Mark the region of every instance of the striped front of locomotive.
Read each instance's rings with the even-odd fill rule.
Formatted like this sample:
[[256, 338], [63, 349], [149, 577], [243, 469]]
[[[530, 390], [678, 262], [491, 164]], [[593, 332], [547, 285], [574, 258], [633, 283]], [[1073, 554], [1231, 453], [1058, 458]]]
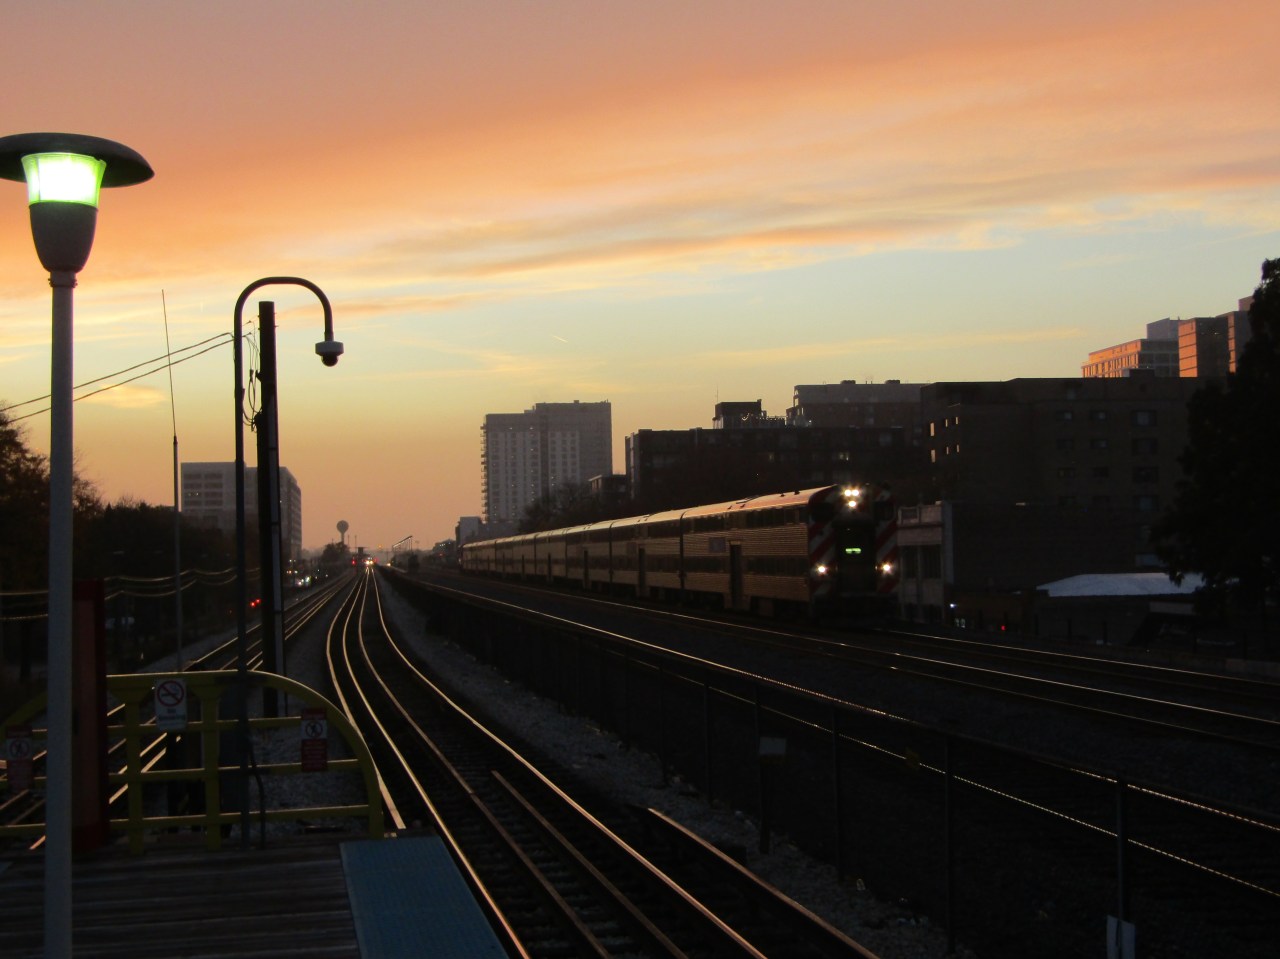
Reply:
[[836, 592], [838, 561], [838, 540], [836, 519], [844, 503], [844, 496], [840, 487], [829, 487], [815, 492], [807, 504], [806, 515], [808, 538], [808, 569], [807, 578], [811, 605], [820, 605], [832, 602]]
[[814, 494], [809, 503], [809, 575], [811, 605], [857, 615], [882, 614], [895, 592], [899, 578], [896, 513], [895, 502], [887, 489], [867, 485], [826, 488]]
[[877, 577], [875, 590], [879, 596], [887, 599], [895, 593], [900, 579], [897, 526], [896, 502], [888, 489], [878, 489], [874, 497], [875, 535], [875, 553]]

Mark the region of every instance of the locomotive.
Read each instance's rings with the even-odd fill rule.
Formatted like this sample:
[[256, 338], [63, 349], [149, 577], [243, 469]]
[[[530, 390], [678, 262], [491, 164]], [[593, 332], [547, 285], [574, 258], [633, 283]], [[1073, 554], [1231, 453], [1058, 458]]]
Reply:
[[771, 615], [802, 612], [864, 615], [886, 611], [898, 582], [896, 508], [888, 488], [865, 486], [833, 486], [764, 495], [553, 530], [468, 543], [461, 547], [460, 567], [464, 573], [580, 587], [602, 593]]

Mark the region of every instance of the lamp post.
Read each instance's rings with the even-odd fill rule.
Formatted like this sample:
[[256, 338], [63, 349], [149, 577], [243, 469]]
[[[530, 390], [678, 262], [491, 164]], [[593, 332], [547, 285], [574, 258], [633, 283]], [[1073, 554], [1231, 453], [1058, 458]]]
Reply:
[[[256, 280], [242, 291], [235, 305], [233, 323], [233, 354], [235, 385], [235, 482], [236, 516], [235, 543], [237, 575], [237, 677], [239, 689], [237, 722], [240, 774], [237, 792], [240, 810], [241, 846], [248, 849], [250, 820], [248, 805], [248, 747], [249, 743], [247, 653], [247, 574], [245, 558], [246, 521], [245, 512], [244, 396], [242, 349], [244, 304], [255, 290], [268, 285], [293, 285], [305, 287], [315, 294], [323, 307], [325, 339], [314, 347], [325, 366], [335, 366], [343, 352], [343, 344], [333, 339], [332, 309], [328, 298], [316, 284], [300, 277], [276, 276]], [[275, 595], [279, 595], [279, 548], [273, 551], [275, 569], [262, 569], [261, 577], [273, 576]], [[264, 652], [277, 638], [264, 630], [262, 640]], [[274, 434], [275, 421], [270, 412], [264, 426]], [[274, 325], [274, 305], [263, 303], [262, 307], [270, 306], [270, 322]], [[272, 505], [259, 501], [259, 512]], [[275, 369], [270, 369], [269, 378], [274, 385]], [[269, 466], [260, 462], [257, 467], [260, 471]], [[281, 628], [277, 617], [274, 623], [275, 630]], [[272, 495], [278, 497], [278, 485]]]
[[72, 668], [73, 362], [73, 293], [77, 274], [86, 264], [93, 242], [100, 188], [132, 185], [152, 178], [153, 170], [139, 154], [119, 143], [91, 136], [62, 133], [33, 133], [0, 137], [0, 178], [27, 182], [31, 226], [38, 257], [50, 276], [52, 302], [48, 621], [48, 747], [46, 760], [45, 957], [70, 957], [72, 949], [71, 868], [72, 716]]

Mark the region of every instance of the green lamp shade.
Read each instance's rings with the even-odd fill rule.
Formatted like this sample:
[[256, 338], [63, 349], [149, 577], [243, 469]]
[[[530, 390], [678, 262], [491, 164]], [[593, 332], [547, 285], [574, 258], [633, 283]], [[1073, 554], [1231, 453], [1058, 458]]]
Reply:
[[29, 204], [33, 205], [50, 201], [75, 203], [98, 208], [100, 189], [106, 165], [104, 161], [88, 155], [61, 152], [29, 154], [21, 158], [28, 188]]

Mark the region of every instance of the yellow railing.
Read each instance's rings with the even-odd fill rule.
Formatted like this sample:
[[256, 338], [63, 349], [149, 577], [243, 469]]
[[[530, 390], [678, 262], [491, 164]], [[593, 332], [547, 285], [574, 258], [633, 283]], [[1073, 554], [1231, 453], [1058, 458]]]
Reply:
[[[235, 671], [112, 675], [107, 678], [108, 698], [123, 706], [123, 721], [107, 725], [108, 742], [124, 741], [125, 766], [107, 774], [113, 793], [123, 792], [128, 815], [108, 821], [111, 833], [127, 835], [131, 852], [142, 853], [146, 833], [177, 829], [204, 828], [208, 849], [220, 849], [224, 828], [243, 821], [241, 810], [222, 810], [221, 793], [222, 777], [240, 774], [239, 757], [232, 766], [220, 763], [221, 736], [237, 731], [239, 674]], [[310, 819], [356, 818], [365, 820], [368, 837], [383, 837], [381, 792], [374, 764], [364, 740], [343, 712], [309, 687], [283, 676], [254, 670], [247, 673], [250, 690], [274, 689], [298, 703], [324, 710], [325, 723], [342, 737], [354, 758], [327, 759], [325, 773], [303, 772], [301, 753], [297, 762], [256, 763], [249, 774], [267, 777], [297, 775], [359, 774], [363, 781], [365, 802], [346, 805], [250, 809], [253, 822]], [[187, 698], [199, 703], [186, 724], [185, 736], [199, 736], [203, 765], [191, 768], [173, 768], [172, 760], [160, 767], [161, 750], [152, 750], [143, 742], [165, 734], [158, 731], [149, 708], [157, 681], [176, 678], [184, 681]], [[203, 812], [178, 815], [146, 815], [144, 786], [183, 782], [203, 784]], [[249, 717], [251, 736], [270, 730], [301, 729], [301, 714], [276, 717]], [[45, 713], [46, 699], [40, 695], [0, 724], [0, 740], [8, 727], [20, 726]], [[43, 835], [44, 822], [0, 826], [0, 839]], [[47, 731], [32, 727], [33, 743], [44, 739]], [[37, 775], [34, 785], [39, 790], [44, 779]]]

